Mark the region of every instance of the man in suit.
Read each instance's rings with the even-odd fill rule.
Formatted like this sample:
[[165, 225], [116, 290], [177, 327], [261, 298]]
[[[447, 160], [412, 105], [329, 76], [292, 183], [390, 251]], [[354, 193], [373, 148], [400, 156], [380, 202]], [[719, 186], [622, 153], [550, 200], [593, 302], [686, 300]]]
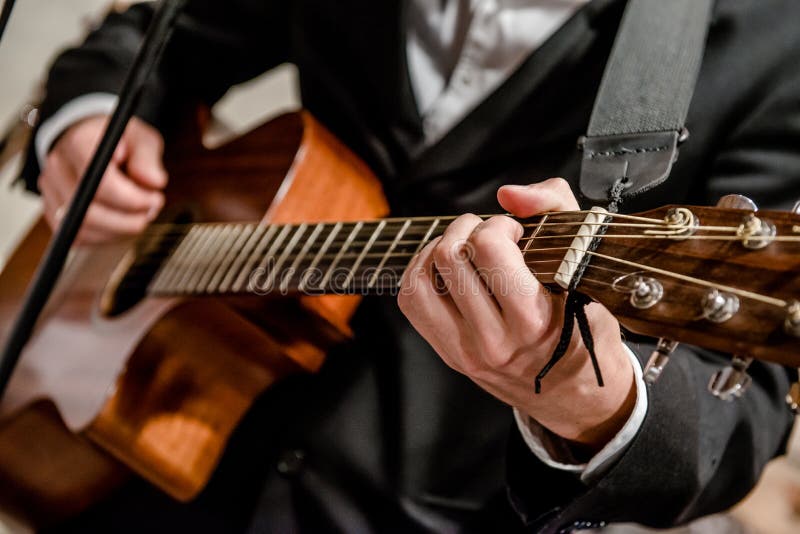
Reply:
[[[466, 214], [415, 260], [422, 269], [417, 291], [400, 297], [400, 306], [424, 339], [411, 328], [390, 299], [367, 299], [355, 320], [356, 342], [338, 349], [318, 375], [292, 378], [267, 393], [249, 413], [207, 490], [193, 503], [178, 505], [141, 482], [134, 482], [67, 526], [79, 529], [142, 531], [157, 517], [162, 527], [242, 531], [470, 531], [528, 529], [549, 532], [630, 520], [663, 527], [726, 508], [751, 488], [765, 462], [781, 451], [792, 419], [782, 402], [789, 376], [780, 366], [754, 364], [754, 387], [737, 403], [725, 404], [704, 393], [708, 377], [725, 358], [689, 347], [679, 349], [656, 388], [643, 386], [640, 361], [652, 351], [652, 340], [620, 339], [618, 325], [602, 307], [593, 304], [588, 311], [607, 385], [597, 389], [588, 356], [578, 336], [538, 397], [531, 381], [558, 340], [562, 301], [545, 297], [531, 277], [524, 285], [532, 291], [504, 299], [490, 294], [456, 253], [465, 241], [474, 245], [473, 262], [519, 270], [519, 227], [506, 217], [483, 222]], [[298, 65], [303, 104], [372, 166], [381, 179], [396, 214], [496, 212], [496, 190], [550, 176], [567, 178], [501, 189], [497, 196], [503, 207], [518, 216], [579, 206], [573, 195], [580, 162], [574, 141], [583, 133], [624, 5], [624, 1], [421, 1], [264, 2], [237, 0], [225, 5], [201, 0], [192, 2], [134, 120], [127, 130], [79, 237], [89, 244], [140, 231], [163, 204], [162, 136], [158, 131], [183, 99], [199, 98], [212, 104], [232, 85], [288, 60]], [[709, 204], [727, 192], [747, 193], [765, 206], [782, 207], [800, 195], [800, 72], [800, 37], [792, 26], [800, 10], [792, 0], [722, 0], [716, 5], [707, 51], [687, 124], [692, 134], [669, 181], [625, 206], [632, 211], [671, 202]], [[24, 175], [31, 188], [42, 190], [47, 220], [57, 224], [153, 11], [150, 5], [140, 5], [110, 17], [79, 47], [63, 53], [51, 69], [42, 116]], [[474, 281], [465, 294], [432, 292], [431, 267]], [[288, 429], [278, 437], [265, 431], [266, 421]], [[147, 510], [148, 514], [122, 514], [131, 509]]]

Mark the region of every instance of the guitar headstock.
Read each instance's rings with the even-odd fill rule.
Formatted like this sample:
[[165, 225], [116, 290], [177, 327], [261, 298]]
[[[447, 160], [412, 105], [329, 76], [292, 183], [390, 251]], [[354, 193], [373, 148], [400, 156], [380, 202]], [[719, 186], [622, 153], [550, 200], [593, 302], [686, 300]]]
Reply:
[[631, 216], [615, 215], [610, 219], [604, 236], [590, 256], [578, 288], [605, 306], [630, 330], [641, 334], [689, 343], [749, 358], [767, 360], [793, 366], [800, 364], [800, 215], [784, 212], [716, 207], [668, 206]]
[[[530, 253], [540, 259], [530, 262], [535, 273], [546, 275], [540, 280], [565, 285], [558, 271], [585, 263], [577, 288], [608, 308], [627, 329], [640, 334], [688, 343], [736, 355], [744, 360], [754, 358], [800, 367], [800, 215], [794, 213], [720, 207], [666, 206], [651, 211], [630, 215], [608, 215], [583, 212], [565, 223], [554, 215], [545, 224], [550, 227], [537, 235]], [[581, 241], [580, 234], [591, 237], [604, 232], [595, 249], [581, 253], [581, 248], [592, 239]]]

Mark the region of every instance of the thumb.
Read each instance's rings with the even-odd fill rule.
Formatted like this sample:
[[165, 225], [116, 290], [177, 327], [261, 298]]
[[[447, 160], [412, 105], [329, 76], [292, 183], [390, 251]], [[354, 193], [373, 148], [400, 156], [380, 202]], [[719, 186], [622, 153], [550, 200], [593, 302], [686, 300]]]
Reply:
[[128, 156], [126, 169], [129, 176], [141, 185], [148, 188], [158, 190], [163, 189], [167, 182], [167, 173], [163, 165], [163, 151], [164, 145], [163, 138], [157, 130], [135, 118], [126, 132], [125, 140]]
[[525, 218], [544, 212], [553, 211], [570, 211], [579, 209], [578, 203], [574, 196], [568, 183], [563, 178], [552, 178], [541, 182], [525, 186], [517, 185], [509, 185], [501, 187], [498, 191], [497, 197], [501, 206], [516, 217]]

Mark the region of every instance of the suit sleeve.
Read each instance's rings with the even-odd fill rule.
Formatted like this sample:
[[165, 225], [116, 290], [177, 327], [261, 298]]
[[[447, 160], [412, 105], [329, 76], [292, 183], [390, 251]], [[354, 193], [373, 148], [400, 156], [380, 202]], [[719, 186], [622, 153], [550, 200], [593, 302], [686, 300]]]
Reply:
[[[271, 1], [234, 0], [222, 3], [211, 0], [191, 0], [182, 15], [161, 63], [148, 84], [136, 115], [159, 127], [163, 126], [171, 112], [189, 102], [214, 104], [233, 85], [248, 80], [289, 59], [290, 28], [289, 13], [291, 2]], [[152, 3], [142, 3], [133, 6], [121, 13], [113, 12], [79, 46], [62, 51], [51, 66], [46, 84], [46, 95], [40, 109], [40, 123], [44, 122], [66, 104], [81, 96], [93, 93], [117, 94], [136, 55], [154, 11]], [[35, 191], [39, 169], [34, 150], [30, 148], [21, 177], [30, 189]]]
[[[710, 376], [729, 362], [731, 357], [682, 345], [675, 353], [660, 380], [648, 390], [648, 412], [636, 438], [614, 466], [599, 479], [585, 485], [580, 479], [548, 468], [530, 454], [519, 436], [511, 437], [507, 476], [511, 501], [534, 532], [555, 532], [616, 522], [635, 522], [654, 527], [669, 527], [729, 508], [752, 490], [768, 460], [784, 452], [794, 418], [783, 401], [796, 371], [757, 361], [749, 369], [754, 383], [741, 399], [733, 402], [720, 401], [706, 392]], [[746, 113], [738, 117], [737, 125], [730, 133], [720, 132], [723, 145], [713, 158], [710, 178], [703, 183], [705, 203], [712, 204], [723, 194], [738, 193], [752, 197], [762, 209], [789, 209], [800, 196], [800, 73], [794, 68], [781, 70], [784, 74], [761, 87], [766, 94]], [[629, 344], [644, 364], [655, 346], [649, 340]]]

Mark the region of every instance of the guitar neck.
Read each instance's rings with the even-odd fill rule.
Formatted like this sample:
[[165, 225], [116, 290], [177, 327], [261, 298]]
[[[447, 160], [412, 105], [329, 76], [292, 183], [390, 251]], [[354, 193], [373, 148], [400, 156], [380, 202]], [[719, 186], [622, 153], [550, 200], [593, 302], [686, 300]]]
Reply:
[[[137, 262], [150, 266], [157, 266], [147, 288], [149, 294], [158, 296], [183, 295], [351, 294], [393, 294], [397, 292], [401, 278], [412, 258], [429, 243], [442, 234], [454, 217], [438, 217], [385, 219], [369, 221], [310, 223], [279, 225], [255, 224], [200, 224], [154, 227], [140, 242]], [[518, 244], [527, 257], [538, 248], [547, 253], [547, 245], [535, 246], [536, 237], [542, 237], [547, 215], [525, 220], [525, 232]], [[551, 281], [552, 275], [544, 268], [542, 282]], [[558, 251], [557, 258], [563, 257], [563, 251]]]

